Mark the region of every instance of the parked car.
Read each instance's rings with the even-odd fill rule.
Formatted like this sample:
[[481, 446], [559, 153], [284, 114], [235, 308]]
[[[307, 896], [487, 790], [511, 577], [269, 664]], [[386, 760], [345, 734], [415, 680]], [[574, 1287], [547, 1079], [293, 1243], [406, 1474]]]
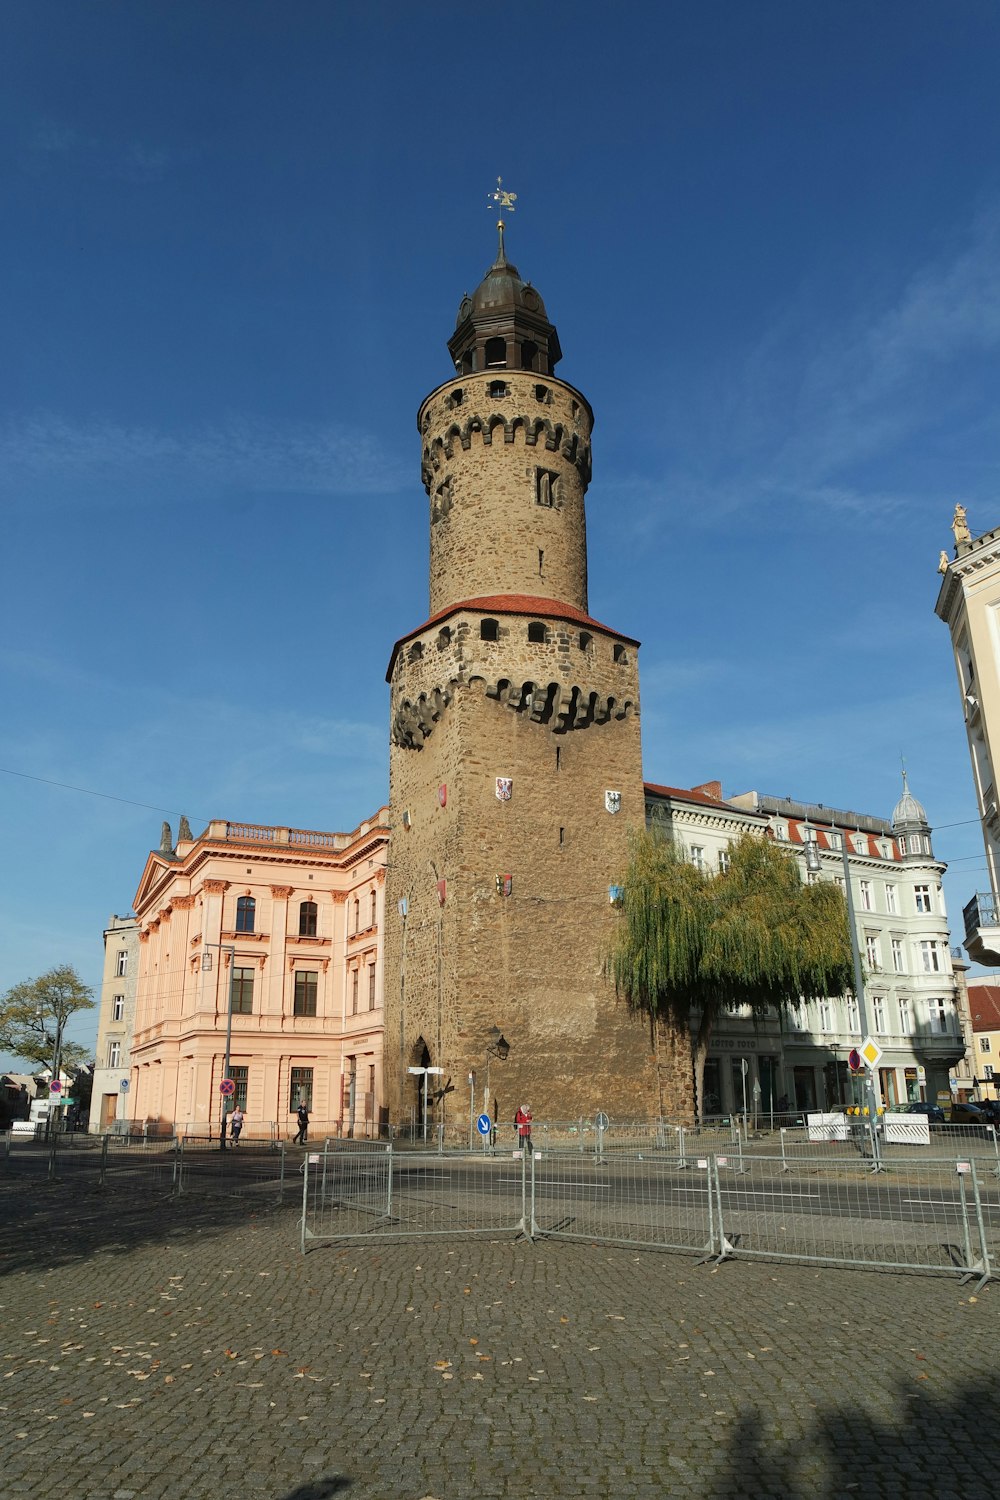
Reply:
[[930, 1124], [945, 1124], [945, 1115], [943, 1110], [940, 1106], [924, 1101], [913, 1101], [906, 1106], [905, 1113], [926, 1116]]
[[985, 1116], [987, 1123], [1000, 1127], [1000, 1101], [996, 1100], [977, 1100], [976, 1103]]
[[985, 1126], [993, 1122], [979, 1103], [970, 1101], [955, 1101], [952, 1105], [950, 1115], [950, 1123], [957, 1124], [976, 1125]]

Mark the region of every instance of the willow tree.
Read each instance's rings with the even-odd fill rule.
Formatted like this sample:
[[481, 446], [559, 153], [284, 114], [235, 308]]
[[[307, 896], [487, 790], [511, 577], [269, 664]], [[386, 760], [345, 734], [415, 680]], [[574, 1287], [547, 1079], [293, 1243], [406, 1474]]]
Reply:
[[766, 838], [747, 832], [731, 844], [727, 870], [713, 875], [696, 868], [670, 839], [644, 831], [633, 838], [628, 867], [622, 879], [621, 919], [612, 937], [606, 965], [617, 991], [631, 1007], [685, 1028], [691, 1037], [697, 1116], [703, 1116], [704, 1067], [713, 1030], [721, 1014], [746, 1007], [755, 1015], [786, 1008], [799, 1000], [844, 994], [854, 986], [846, 903], [841, 889], [831, 882], [802, 883], [796, 858]]

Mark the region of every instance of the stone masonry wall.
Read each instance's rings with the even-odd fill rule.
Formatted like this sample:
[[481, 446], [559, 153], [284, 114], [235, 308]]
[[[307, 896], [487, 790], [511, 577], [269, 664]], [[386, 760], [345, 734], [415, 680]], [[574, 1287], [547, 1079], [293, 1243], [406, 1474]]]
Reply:
[[[454, 380], [436, 391], [422, 405], [418, 418], [423, 440], [423, 478], [431, 503], [430, 614], [464, 599], [501, 594], [525, 594], [558, 599], [587, 610], [586, 529], [584, 499], [590, 476], [591, 412], [582, 394], [554, 378], [501, 370]], [[490, 395], [498, 385], [506, 394]]]
[[[387, 889], [385, 1066], [389, 1096], [406, 1119], [417, 1088], [404, 1070], [419, 1059], [421, 1040], [456, 1091], [443, 1105], [449, 1129], [459, 1135], [468, 1128], [468, 1072], [475, 1071], [481, 1100], [489, 1029], [499, 1025], [511, 1045], [509, 1060], [492, 1062], [490, 1080], [500, 1119], [512, 1115], [519, 1100], [532, 1103], [536, 1117], [565, 1118], [603, 1108], [617, 1119], [663, 1113], [683, 1117], [690, 1105], [690, 1065], [684, 1041], [662, 1032], [655, 1045], [647, 1021], [629, 1014], [602, 977], [601, 960], [614, 914], [607, 892], [627, 861], [627, 828], [644, 823], [637, 667], [633, 648], [597, 631], [583, 648], [578, 629], [549, 618], [546, 643], [527, 642], [527, 619], [503, 615], [498, 642], [480, 640], [478, 616], [454, 616], [448, 640], [431, 628], [399, 654], [393, 676], [394, 739], [390, 761], [393, 838]], [[510, 801], [496, 798], [496, 777], [512, 778]], [[621, 811], [606, 811], [605, 790], [621, 792]], [[416, 730], [402, 707], [424, 703]], [[498, 894], [496, 876], [512, 876], [511, 895]], [[405, 938], [397, 902], [408, 899]], [[444, 905], [439, 903], [438, 880], [445, 881]]]

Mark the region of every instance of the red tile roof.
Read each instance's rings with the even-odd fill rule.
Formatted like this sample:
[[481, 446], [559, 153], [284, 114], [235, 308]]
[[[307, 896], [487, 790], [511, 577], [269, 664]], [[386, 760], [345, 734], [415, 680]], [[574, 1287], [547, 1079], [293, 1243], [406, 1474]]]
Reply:
[[1000, 1031], [1000, 985], [984, 983], [980, 984], [969, 983], [967, 988], [973, 1032]]
[[451, 604], [395, 642], [385, 680], [390, 680], [397, 653], [410, 640], [435, 624], [461, 611], [473, 611], [490, 615], [509, 614], [523, 616], [555, 618], [587, 626], [636, 647], [641, 644], [637, 639], [614, 630], [590, 617], [583, 611], [572, 605], [554, 599], [516, 594], [472, 598]]
[[652, 783], [644, 781], [644, 790], [654, 795], [673, 798], [690, 802], [695, 804], [737, 813], [753, 818], [761, 818], [766, 820], [767, 815], [736, 807], [719, 797], [710, 796], [700, 789], [685, 789]]

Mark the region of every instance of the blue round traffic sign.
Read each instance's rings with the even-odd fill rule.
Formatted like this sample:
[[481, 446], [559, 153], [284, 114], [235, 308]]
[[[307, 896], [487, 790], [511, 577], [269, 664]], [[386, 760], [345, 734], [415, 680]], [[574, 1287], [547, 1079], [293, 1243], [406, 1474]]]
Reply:
[[221, 1080], [219, 1088], [220, 1093], [224, 1096], [232, 1096], [235, 1092], [235, 1081], [229, 1078]]
[[483, 1113], [477, 1119], [477, 1129], [480, 1134], [484, 1136], [490, 1134], [492, 1127], [492, 1121], [489, 1114]]

